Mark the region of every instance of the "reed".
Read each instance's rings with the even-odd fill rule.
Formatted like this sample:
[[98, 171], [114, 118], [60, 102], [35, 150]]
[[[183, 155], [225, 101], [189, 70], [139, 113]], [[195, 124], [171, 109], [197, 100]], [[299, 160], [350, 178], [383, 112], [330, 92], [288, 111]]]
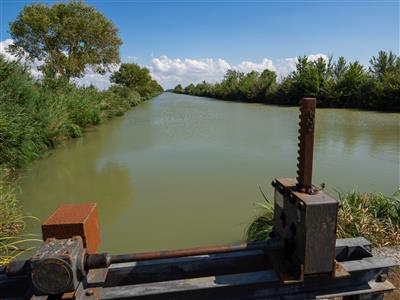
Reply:
[[0, 176], [0, 255], [0, 265], [6, 264], [17, 257], [29, 251], [33, 250], [36, 246], [40, 244], [41, 240], [36, 238], [35, 235], [27, 234], [22, 234], [28, 221], [32, 220], [37, 221], [35, 217], [24, 215], [18, 203], [15, 193], [15, 188], [13, 184], [5, 180], [4, 175]]

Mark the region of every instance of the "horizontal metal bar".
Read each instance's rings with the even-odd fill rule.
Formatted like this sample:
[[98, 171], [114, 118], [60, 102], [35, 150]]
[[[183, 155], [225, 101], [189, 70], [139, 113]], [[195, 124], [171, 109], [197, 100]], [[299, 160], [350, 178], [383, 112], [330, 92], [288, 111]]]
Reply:
[[232, 253], [216, 254], [204, 256], [189, 257], [174, 259], [118, 264], [111, 265], [108, 271], [108, 275], [104, 286], [106, 287], [119, 285], [118, 286], [159, 281], [173, 280], [187, 278], [193, 278], [206, 276], [249, 272], [253, 271], [266, 270], [270, 267], [263, 251], [259, 250], [251, 251], [244, 251]]
[[102, 290], [103, 295], [100, 299], [150, 299], [154, 300], [161, 299], [189, 299], [193, 300], [202, 299], [227, 300], [252, 299], [266, 299], [270, 297], [284, 297], [289, 299], [291, 296], [296, 295], [295, 299], [319, 299], [332, 298], [338, 295], [344, 296], [390, 291], [395, 287], [389, 282], [354, 282], [350, 280], [343, 282], [339, 280], [331, 280], [329, 284], [323, 283], [317, 281], [312, 284], [302, 284], [282, 285], [274, 271], [259, 271], [261, 272], [244, 273], [240, 274], [206, 277], [194, 279], [177, 280], [164, 282], [160, 282], [120, 287], [106, 288]]
[[[248, 272], [270, 269], [271, 265], [265, 256], [262, 250], [254, 251], [243, 251], [201, 256], [180, 258], [161, 259], [137, 262], [114, 264], [110, 266], [105, 284], [107, 287], [119, 285], [124, 285], [189, 278], [193, 278], [203, 276], [228, 274]], [[354, 259], [360, 259], [371, 256], [367, 253], [362, 256], [355, 257], [353, 253], [362, 252], [358, 249], [370, 244], [366, 239], [347, 239], [337, 240], [336, 254], [340, 257], [339, 261], [347, 261], [352, 255]]]
[[358, 289], [353, 291], [345, 291], [347, 292], [339, 291], [333, 293], [317, 296], [316, 299], [331, 299], [340, 297], [351, 296], [362, 295], [376, 293], [382, 293], [390, 291], [392, 291], [395, 287], [393, 284], [388, 281], [383, 282], [369, 281], [365, 287], [365, 288]]
[[185, 249], [171, 250], [162, 251], [146, 252], [133, 254], [113, 255], [110, 260], [111, 264], [128, 262], [172, 258], [184, 257], [193, 256], [213, 254], [243, 251], [250, 250], [260, 250], [267, 251], [280, 250], [284, 248], [284, 244], [283, 240], [275, 239], [269, 239], [271, 240], [249, 243], [245, 243], [232, 245], [214, 246], [202, 247]]
[[347, 261], [341, 263], [344, 268], [345, 268], [347, 272], [351, 273], [355, 272], [368, 270], [375, 269], [381, 269], [393, 267], [398, 266], [398, 264], [394, 258], [386, 257], [370, 257], [363, 259], [359, 260]]

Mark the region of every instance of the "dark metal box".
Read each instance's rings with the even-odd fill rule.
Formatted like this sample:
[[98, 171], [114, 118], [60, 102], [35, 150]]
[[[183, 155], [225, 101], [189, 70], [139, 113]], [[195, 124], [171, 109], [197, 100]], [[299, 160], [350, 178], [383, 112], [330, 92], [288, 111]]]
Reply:
[[275, 191], [274, 231], [277, 236], [285, 239], [287, 251], [286, 255], [302, 266], [303, 275], [326, 273], [332, 273], [334, 269], [335, 248], [338, 201], [321, 191], [317, 191], [313, 194], [302, 193], [296, 190], [297, 179], [286, 178], [284, 179], [276, 179], [274, 183]]

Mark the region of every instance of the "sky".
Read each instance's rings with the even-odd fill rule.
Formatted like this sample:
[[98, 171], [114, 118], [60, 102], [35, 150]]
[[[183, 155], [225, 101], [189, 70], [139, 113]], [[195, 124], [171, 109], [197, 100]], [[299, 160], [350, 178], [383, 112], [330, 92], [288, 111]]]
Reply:
[[[123, 41], [121, 49], [121, 58], [123, 62], [134, 62], [149, 68], [153, 76], [167, 89], [179, 83], [185, 84], [205, 80], [213, 82], [222, 78], [226, 70], [230, 68], [245, 72], [254, 69], [260, 71], [266, 68], [276, 71], [280, 77], [286, 76], [295, 66], [296, 58], [300, 55], [309, 55], [311, 59], [330, 56], [337, 57], [341, 55], [351, 61], [357, 60], [367, 66], [370, 58], [381, 50], [392, 51], [398, 54], [400, 49], [399, 30], [400, 0], [360, 0], [356, 1], [334, 0], [306, 0], [302, 1], [290, 0], [279, 1], [265, 0], [222, 0], [218, 1], [204, 0], [98, 0], [94, 1], [86, 0], [87, 4], [92, 5], [114, 22]], [[6, 45], [12, 42], [8, 29], [8, 24], [15, 19], [22, 7], [33, 1], [0, 0], [1, 19], [0, 42], [0, 52], [4, 52]], [[89, 70], [87, 76], [79, 81], [87, 83], [93, 80], [101, 82], [98, 86], [107, 85], [108, 78], [98, 76]], [[43, 1], [50, 4], [55, 1]]]

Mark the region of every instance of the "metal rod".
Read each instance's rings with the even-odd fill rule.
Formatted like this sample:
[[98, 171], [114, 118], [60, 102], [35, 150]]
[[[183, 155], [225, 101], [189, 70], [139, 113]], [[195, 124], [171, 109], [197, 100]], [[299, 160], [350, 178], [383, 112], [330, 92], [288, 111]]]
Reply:
[[162, 251], [146, 252], [131, 254], [115, 255], [111, 256], [110, 263], [119, 263], [137, 261], [141, 261], [157, 259], [175, 258], [182, 257], [204, 255], [221, 253], [234, 252], [249, 250], [261, 250], [268, 251], [279, 250], [284, 248], [284, 244], [282, 240], [275, 239], [271, 239], [266, 241], [250, 243], [245, 243], [233, 245], [213, 246], [184, 249]]
[[284, 248], [284, 244], [283, 240], [277, 239], [268, 239], [270, 240], [257, 242], [237, 244], [233, 245], [213, 246], [184, 249], [160, 251], [144, 252], [140, 253], [116, 255], [102, 254], [87, 254], [85, 265], [87, 270], [91, 269], [108, 267], [111, 264], [132, 262], [158, 259], [177, 258], [181, 257], [205, 255], [252, 250], [257, 250], [270, 251], [281, 250]]
[[303, 98], [300, 103], [301, 104], [300, 111], [300, 117], [299, 142], [298, 159], [297, 182], [298, 180], [297, 189], [301, 192], [313, 194], [312, 179], [313, 158], [314, 136], [314, 124], [315, 118], [316, 98]]

